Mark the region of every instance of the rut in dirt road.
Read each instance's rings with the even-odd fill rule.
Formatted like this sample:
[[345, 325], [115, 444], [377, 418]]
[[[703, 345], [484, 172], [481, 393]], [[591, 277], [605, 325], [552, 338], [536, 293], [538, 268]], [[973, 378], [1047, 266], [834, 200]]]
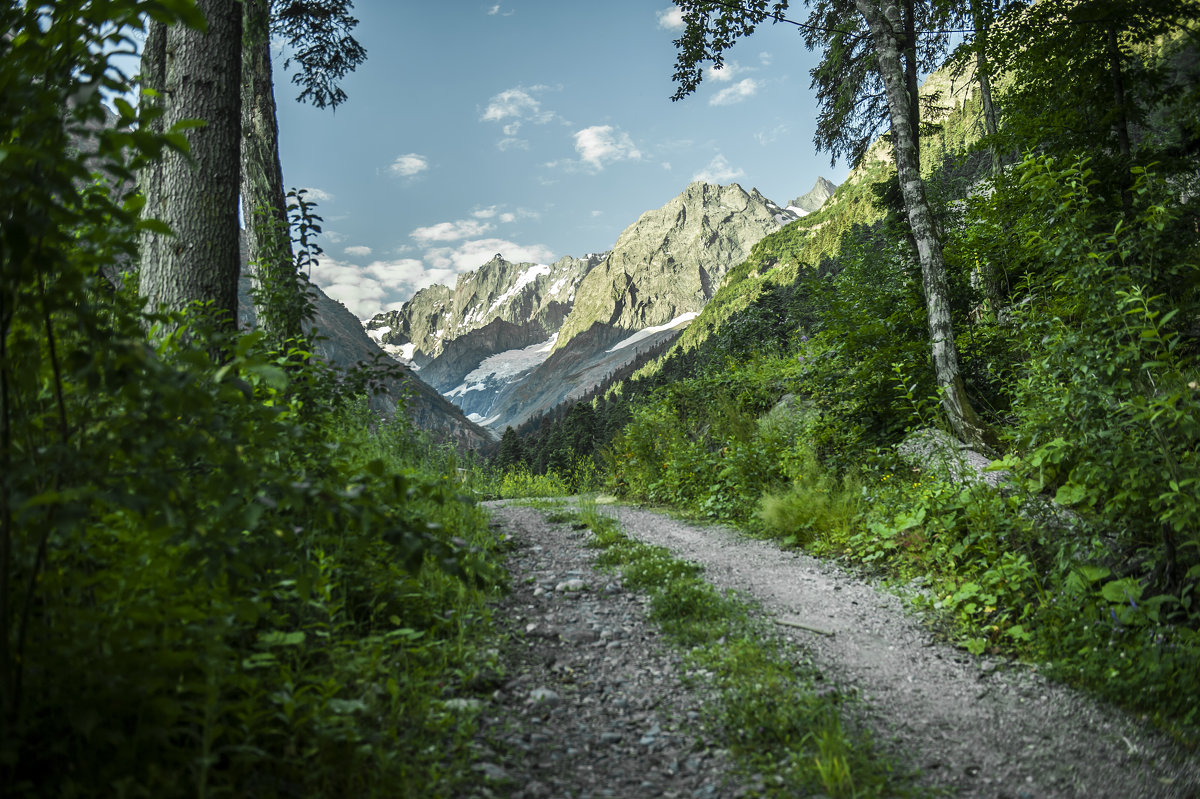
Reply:
[[526, 506], [493, 507], [494, 522], [514, 543], [508, 561], [513, 587], [494, 614], [510, 641], [503, 654], [506, 680], [483, 710], [474, 753], [482, 780], [472, 798], [503, 796], [513, 799], [580, 799], [651, 797], [713, 799], [737, 799], [750, 793], [753, 783], [742, 785], [732, 778], [730, 753], [700, 729], [700, 711], [709, 696], [683, 685], [682, 656], [667, 645], [647, 618], [645, 598], [624, 588], [618, 576], [592, 568], [595, 551], [583, 545], [588, 531], [546, 521], [542, 513]]

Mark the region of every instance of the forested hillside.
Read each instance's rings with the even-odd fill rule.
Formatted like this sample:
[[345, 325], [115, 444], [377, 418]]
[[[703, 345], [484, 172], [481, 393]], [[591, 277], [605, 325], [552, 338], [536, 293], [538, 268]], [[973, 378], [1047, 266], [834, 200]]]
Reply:
[[[1009, 652], [1052, 664], [1059, 675], [1150, 713], [1169, 728], [1193, 731], [1200, 718], [1190, 697], [1200, 687], [1200, 617], [1193, 597], [1200, 574], [1200, 129], [1195, 5], [1191, 3], [810, 4], [805, 37], [825, 50], [813, 84], [820, 86], [823, 108], [817, 144], [856, 157], [858, 166], [824, 208], [761, 241], [667, 354], [587, 405], [561, 413], [559, 422], [507, 433], [497, 459], [511, 476], [525, 468], [586, 490], [585, 480], [619, 495], [734, 524], [929, 587], [932, 606], [948, 621], [946, 633], [973, 652]], [[706, 60], [720, 64], [725, 52], [760, 23], [789, 21], [789, 4], [681, 2], [687, 32], [677, 41], [681, 95], [695, 88]], [[989, 480], [963, 478], [957, 438], [1003, 471]], [[918, 109], [903, 89], [919, 68], [945, 63], [923, 86]], [[888, 39], [909, 24], [921, 45], [906, 52], [903, 37]], [[971, 28], [954, 51], [938, 31]]]

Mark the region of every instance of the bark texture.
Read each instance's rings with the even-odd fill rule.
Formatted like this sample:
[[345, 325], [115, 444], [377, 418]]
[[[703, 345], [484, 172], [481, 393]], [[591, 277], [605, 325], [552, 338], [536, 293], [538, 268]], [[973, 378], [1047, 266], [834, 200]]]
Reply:
[[[166, 39], [167, 25], [153, 21], [148, 24], [146, 40], [142, 52], [140, 70], [141, 76], [142, 102], [160, 108], [165, 108]], [[143, 211], [143, 218], [163, 219], [165, 205], [162, 191], [163, 159], [154, 159], [138, 173], [139, 189], [146, 201]], [[142, 234], [139, 241], [140, 263], [143, 272], [149, 264], [160, 261], [159, 249], [168, 241], [159, 233], [147, 231]], [[164, 130], [161, 116], [151, 124], [152, 133], [161, 134]], [[141, 289], [145, 293], [145, 283], [143, 279]]]
[[901, 56], [904, 26], [897, 0], [855, 0], [856, 6], [869, 26], [880, 72], [887, 95], [899, 181], [912, 234], [921, 264], [933, 362], [937, 384], [942, 390], [942, 403], [953, 430], [960, 439], [978, 447], [994, 446], [994, 436], [978, 417], [969, 400], [961, 376], [951, 317], [944, 256], [919, 169], [917, 132], [912, 125], [912, 106], [918, 102], [916, 95], [910, 93]]
[[278, 128], [270, 49], [270, 0], [244, 0], [244, 47], [241, 77], [241, 183], [242, 211], [249, 261], [260, 290], [256, 304], [258, 322], [269, 334], [280, 339], [298, 337], [302, 333], [299, 314], [285, 312], [289, 304], [270, 300], [295, 287], [294, 260], [288, 228], [286, 201], [278, 144]]
[[142, 252], [140, 288], [152, 308], [182, 309], [196, 301], [213, 303], [214, 308], [226, 314], [226, 324], [235, 325], [239, 268], [237, 205], [239, 182], [240, 94], [242, 9], [239, 0], [200, 0], [197, 4], [209, 23], [204, 34], [181, 25], [165, 29], [161, 80], [164, 129], [189, 118], [204, 120], [206, 125], [189, 130], [190, 155], [167, 151], [156, 176], [149, 176], [147, 213], [167, 223], [176, 235], [147, 241]]

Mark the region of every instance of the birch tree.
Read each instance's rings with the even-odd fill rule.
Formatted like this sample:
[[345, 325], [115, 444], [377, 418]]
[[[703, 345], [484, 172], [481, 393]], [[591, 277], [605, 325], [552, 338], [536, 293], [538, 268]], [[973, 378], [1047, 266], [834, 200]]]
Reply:
[[899, 181], [909, 225], [920, 259], [932, 358], [936, 381], [942, 393], [942, 407], [953, 430], [960, 439], [972, 445], [986, 447], [995, 444], [994, 435], [980, 419], [970, 402], [962, 378], [952, 324], [944, 255], [919, 168], [917, 133], [912, 126], [911, 108], [919, 99], [910, 92], [901, 60], [901, 46], [904, 27], [897, 0], [855, 0], [856, 7], [869, 27], [879, 72], [886, 94]]
[[[854, 8], [865, 25], [874, 61], [874, 69], [883, 90], [907, 220], [921, 266], [933, 366], [947, 419], [958, 438], [972, 445], [986, 448], [995, 442], [994, 434], [981, 420], [969, 400], [961, 374], [950, 311], [949, 293], [942, 247], [920, 173], [919, 148], [919, 98], [915, 84], [917, 37], [914, 0], [854, 0]], [[675, 78], [679, 85], [675, 100], [695, 90], [703, 76], [700, 65], [707, 60], [721, 66], [725, 50], [767, 20], [783, 20], [788, 0], [744, 0], [740, 3], [715, 2], [711, 0], [677, 0], [685, 23], [685, 32], [675, 43], [678, 51]], [[833, 1], [824, 4], [835, 10], [849, 10]], [[909, 11], [907, 21], [901, 9], [901, 1]], [[865, 80], [868, 76], [861, 66], [857, 74]], [[912, 67], [905, 65], [905, 53]]]

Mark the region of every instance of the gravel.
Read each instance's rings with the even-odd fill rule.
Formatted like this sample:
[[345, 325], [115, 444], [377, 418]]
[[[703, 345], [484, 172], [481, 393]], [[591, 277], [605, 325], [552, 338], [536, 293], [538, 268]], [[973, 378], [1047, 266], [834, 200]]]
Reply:
[[[852, 712], [873, 731], [876, 743], [904, 769], [919, 769], [920, 788], [956, 796], [996, 799], [1050, 799], [1056, 797], [1200, 797], [1200, 764], [1196, 756], [1122, 711], [1049, 680], [1029, 666], [993, 657], [975, 657], [935, 640], [898, 597], [833, 564], [743, 536], [728, 527], [691, 525], [652, 511], [613, 505], [599, 508], [618, 519], [628, 535], [705, 566], [705, 578], [720, 589], [733, 589], [759, 602], [780, 624], [781, 636], [844, 694], [857, 696]], [[493, 517], [517, 546], [509, 561], [515, 590], [496, 613], [513, 638], [506, 655], [509, 680], [484, 710], [477, 754], [485, 780], [476, 796], [549, 797], [737, 797], [754, 794], [755, 781], [732, 779], [729, 752], [698, 724], [701, 706], [712, 697], [684, 687], [681, 660], [646, 621], [645, 598], [625, 590], [616, 576], [592, 569], [594, 552], [583, 545], [588, 531], [548, 522], [533, 508], [493, 503]]]

